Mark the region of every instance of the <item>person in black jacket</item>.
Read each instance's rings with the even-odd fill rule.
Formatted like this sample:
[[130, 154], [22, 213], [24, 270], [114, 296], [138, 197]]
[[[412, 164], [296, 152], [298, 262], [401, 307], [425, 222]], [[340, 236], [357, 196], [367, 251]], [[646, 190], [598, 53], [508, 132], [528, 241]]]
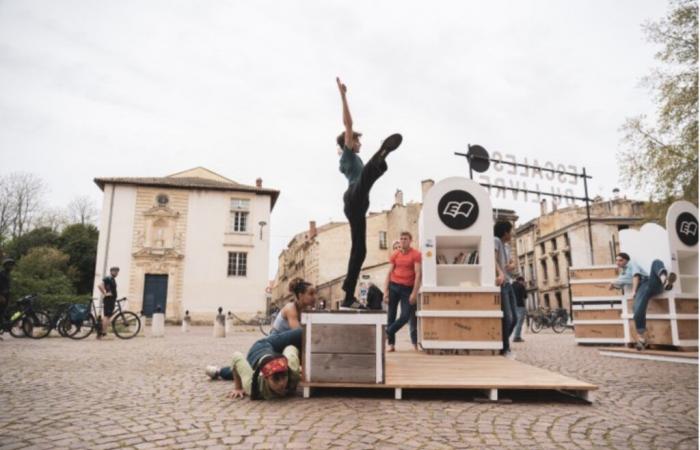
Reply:
[[526, 303], [527, 294], [525, 285], [525, 281], [522, 276], [518, 276], [512, 286], [515, 293], [516, 303], [516, 314], [517, 320], [514, 332], [514, 337], [513, 342], [524, 342], [521, 336], [522, 326], [525, 318], [527, 314]]

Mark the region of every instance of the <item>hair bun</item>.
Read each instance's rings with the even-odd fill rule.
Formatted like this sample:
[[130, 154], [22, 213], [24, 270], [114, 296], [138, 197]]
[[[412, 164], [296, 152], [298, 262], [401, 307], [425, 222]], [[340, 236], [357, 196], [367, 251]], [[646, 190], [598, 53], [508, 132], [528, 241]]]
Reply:
[[300, 286], [300, 284], [304, 283], [303, 279], [299, 277], [296, 277], [289, 282], [288, 288], [290, 293], [294, 294], [296, 293], [296, 289]]

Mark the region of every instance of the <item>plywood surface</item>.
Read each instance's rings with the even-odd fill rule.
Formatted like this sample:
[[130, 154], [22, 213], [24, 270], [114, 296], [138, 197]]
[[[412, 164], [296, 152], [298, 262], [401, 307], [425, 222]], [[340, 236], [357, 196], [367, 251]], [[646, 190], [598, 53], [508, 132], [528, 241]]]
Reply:
[[687, 298], [675, 298], [676, 306], [676, 314], [698, 314], [698, 299], [696, 298], [691, 299]]
[[610, 283], [596, 282], [597, 283], [575, 284], [571, 284], [572, 297], [598, 297], [609, 298], [617, 294], [618, 291], [611, 291], [609, 288]]
[[624, 338], [624, 324], [575, 324], [575, 338]]
[[369, 383], [376, 382], [376, 359], [375, 355], [351, 354], [311, 354], [311, 369], [310, 373], [312, 381], [345, 382], [364, 382]]
[[475, 318], [453, 317], [420, 317], [423, 340], [462, 341], [501, 341], [501, 318]]
[[459, 293], [423, 293], [421, 301], [421, 310], [501, 310], [500, 301], [500, 294], [494, 293], [472, 293], [463, 292]]
[[579, 320], [621, 320], [621, 309], [610, 309], [606, 309], [594, 310], [593, 309], [587, 310], [573, 310], [574, 317], [574, 321]]
[[[647, 315], [652, 314], [670, 314], [669, 306], [669, 302], [668, 298], [660, 298], [654, 298], [650, 299], [647, 308]], [[627, 305], [629, 313], [632, 314], [634, 310], [633, 307], [634, 303], [634, 299], [628, 297], [627, 301]]]
[[579, 280], [584, 279], [614, 279], [618, 277], [617, 270], [616, 268], [608, 267], [603, 268], [574, 269], [570, 269], [570, 278]]
[[583, 390], [596, 390], [597, 386], [549, 371], [499, 356], [428, 355], [420, 352], [408, 351], [386, 354], [385, 385], [354, 383], [302, 383], [302, 386], [389, 388], [440, 389], [521, 389], [525, 390], [548, 389]]

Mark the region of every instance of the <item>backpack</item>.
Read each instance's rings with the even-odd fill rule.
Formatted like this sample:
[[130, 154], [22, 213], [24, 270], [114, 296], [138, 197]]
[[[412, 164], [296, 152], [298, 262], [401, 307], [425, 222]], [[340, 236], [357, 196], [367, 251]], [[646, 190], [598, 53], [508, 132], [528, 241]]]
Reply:
[[74, 304], [69, 307], [68, 312], [68, 316], [71, 323], [76, 324], [81, 324], [86, 318], [88, 314], [89, 310], [87, 305]]
[[368, 309], [375, 310], [382, 310], [383, 308], [382, 303], [383, 305], [383, 293], [376, 285], [372, 284], [368, 289], [367, 298], [367, 305]]

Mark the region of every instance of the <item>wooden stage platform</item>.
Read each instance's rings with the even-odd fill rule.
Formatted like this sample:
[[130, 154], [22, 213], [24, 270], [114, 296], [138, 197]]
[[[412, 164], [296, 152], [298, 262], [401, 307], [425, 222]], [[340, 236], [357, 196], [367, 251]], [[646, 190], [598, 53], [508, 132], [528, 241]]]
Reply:
[[498, 401], [498, 390], [554, 390], [577, 396], [589, 402], [593, 402], [593, 393], [597, 386], [500, 356], [429, 355], [411, 350], [385, 353], [385, 384], [329, 382], [301, 382], [305, 398], [310, 397], [312, 388], [328, 388], [393, 389], [396, 399], [402, 399], [402, 390], [409, 389], [429, 390], [434, 389], [471, 390], [485, 391], [490, 401]]
[[671, 362], [698, 365], [698, 352], [671, 351], [646, 349], [642, 351], [637, 351], [636, 349], [624, 347], [611, 347], [607, 348], [599, 348], [599, 354], [605, 356], [623, 358]]

